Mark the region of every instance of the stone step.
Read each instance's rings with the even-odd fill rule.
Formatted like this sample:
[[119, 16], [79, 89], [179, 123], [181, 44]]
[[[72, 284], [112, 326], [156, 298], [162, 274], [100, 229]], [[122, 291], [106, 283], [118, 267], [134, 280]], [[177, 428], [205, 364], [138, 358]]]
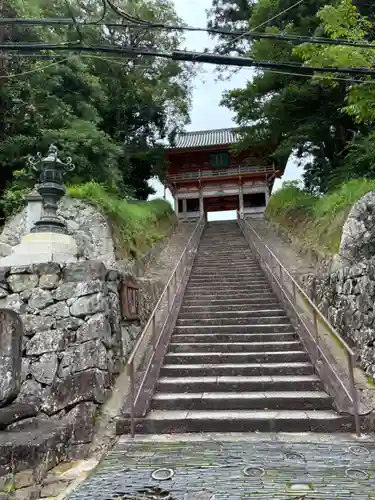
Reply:
[[[253, 256], [237, 256], [231, 255], [227, 257], [209, 256], [203, 256], [197, 253], [196, 255], [193, 268], [203, 268], [207, 266], [209, 268], [215, 268], [219, 267], [218, 264], [226, 264], [230, 268], [235, 268], [238, 266], [255, 268], [259, 269], [260, 265], [258, 259]], [[227, 269], [223, 266], [222, 270], [224, 271]]]
[[332, 410], [332, 400], [324, 391], [293, 391], [279, 392], [275, 391], [273, 392], [248, 392], [222, 393], [218, 392], [192, 393], [156, 393], [153, 398], [152, 403], [152, 409], [159, 410], [254, 410], [258, 409], [265, 410]]
[[239, 274], [235, 269], [230, 269], [211, 271], [207, 270], [203, 273], [202, 271], [196, 272], [197, 271], [193, 268], [190, 276], [200, 280], [205, 280], [203, 279], [212, 280], [225, 280], [237, 278], [246, 279], [250, 279], [256, 277], [261, 277], [265, 278], [265, 274], [263, 272], [260, 268], [256, 268], [249, 270], [245, 270]]
[[[219, 293], [211, 294], [197, 294], [191, 291], [185, 294], [183, 301], [183, 305], [198, 305], [200, 306], [219, 303], [217, 302], [221, 300], [223, 305], [227, 304], [229, 301], [232, 305], [234, 301], [239, 304], [246, 304], [255, 307], [263, 308], [265, 304], [276, 304], [276, 297], [272, 291], [260, 292], [255, 295], [249, 295], [247, 292], [234, 294]], [[235, 296], [235, 301], [233, 300]], [[278, 304], [279, 308], [280, 304]]]
[[[136, 433], [168, 434], [172, 433], [231, 432], [295, 432], [350, 432], [353, 428], [353, 418], [338, 416], [332, 411], [309, 411], [287, 410], [280, 411], [276, 410], [263, 411], [251, 410], [230, 410], [204, 411], [194, 410], [190, 411], [184, 410], [169, 411], [163, 410], [152, 410], [145, 418], [137, 421], [136, 428]], [[118, 435], [129, 431], [129, 421], [123, 419], [118, 422], [116, 428]]]
[[312, 364], [308, 362], [293, 363], [269, 363], [265, 364], [257, 363], [248, 363], [232, 364], [228, 363], [210, 364], [176, 364], [164, 365], [161, 370], [161, 377], [182, 377], [205, 376], [230, 376], [241, 375], [245, 376], [282, 375], [314, 375], [314, 370]]
[[227, 281], [207, 282], [207, 281], [196, 283], [198, 282], [192, 282], [189, 280], [187, 287], [189, 288], [193, 288], [196, 290], [201, 290], [203, 291], [212, 290], [212, 287], [222, 290], [228, 290], [239, 291], [243, 290], [250, 291], [254, 290], [255, 291], [263, 288], [270, 289], [272, 288], [268, 280], [263, 279], [261, 280], [255, 280], [252, 282], [246, 281], [240, 282], [242, 281], [226, 282]]
[[157, 385], [157, 390], [164, 393], [199, 392], [246, 392], [255, 391], [259, 392], [270, 391], [307, 391], [322, 390], [322, 385], [318, 377], [314, 375], [303, 375], [301, 376], [295, 375], [285, 376], [219, 376], [163, 377], [159, 378]]
[[285, 324], [290, 325], [290, 320], [285, 314], [281, 316], [273, 315], [271, 316], [255, 317], [251, 315], [241, 315], [225, 317], [216, 317], [212, 313], [210, 318], [195, 317], [192, 315], [188, 318], [182, 318], [178, 319], [176, 325], [179, 326], [195, 326], [199, 327], [213, 325], [218, 325], [222, 326], [233, 325], [278, 325]]
[[233, 305], [232, 301], [228, 300], [229, 304], [226, 304], [224, 300], [215, 305], [215, 301], [204, 301], [203, 306], [201, 300], [196, 304], [192, 300], [190, 306], [185, 299], [180, 311], [180, 317], [183, 318], [187, 314], [198, 314], [205, 313], [210, 314], [214, 313], [221, 314], [224, 316], [228, 313], [233, 313], [237, 314], [240, 312], [244, 312], [248, 314], [254, 313], [255, 317], [258, 310], [261, 316], [263, 311], [284, 312], [280, 307], [280, 304], [275, 300], [271, 304], [268, 299], [264, 299], [264, 303], [254, 302]]
[[182, 335], [178, 334], [173, 334], [171, 338], [171, 343], [177, 343], [181, 344], [186, 342], [189, 343], [222, 343], [229, 342], [227, 343], [246, 342], [264, 342], [264, 343], [276, 341], [292, 341], [298, 339], [297, 333], [291, 332], [293, 333], [277, 333], [255, 334], [246, 334], [242, 333], [238, 334], [185, 334]]
[[264, 277], [264, 273], [259, 266], [243, 264], [242, 263], [233, 265], [229, 265], [228, 263], [216, 264], [218, 265], [199, 264], [195, 263], [191, 273], [195, 276], [215, 276], [219, 277], [222, 275], [234, 275], [238, 276], [243, 275], [255, 275], [262, 274]]
[[201, 342], [199, 343], [190, 343], [186, 342], [182, 343], [170, 343], [170, 352], [183, 353], [196, 352], [200, 353], [205, 352], [215, 353], [214, 352], [226, 353], [233, 352], [249, 353], [254, 352], [263, 352], [264, 350], [277, 352], [295, 350], [301, 350], [301, 343], [298, 341], [275, 341], [271, 342], [253, 342], [217, 343], [214, 344]]
[[188, 292], [186, 292], [183, 301], [183, 305], [197, 305], [201, 306], [215, 304], [220, 300], [224, 306], [226, 302], [235, 303], [239, 305], [243, 305], [246, 304], [247, 306], [263, 308], [267, 304], [269, 303], [276, 304], [276, 296], [272, 290], [260, 291], [256, 294], [250, 294], [247, 292], [227, 293], [224, 291], [220, 291], [216, 292], [214, 289], [211, 293], [194, 293], [193, 289]]
[[196, 308], [200, 309], [211, 308], [221, 308], [218, 310], [236, 310], [244, 308], [249, 309], [264, 309], [265, 307], [270, 308], [279, 308], [280, 304], [271, 292], [267, 294], [264, 294], [260, 297], [254, 298], [248, 297], [247, 294], [243, 294], [243, 297], [236, 295], [235, 304], [233, 299], [214, 296], [211, 298], [207, 296], [202, 296], [198, 298], [193, 294], [189, 297], [184, 297], [182, 308]]
[[259, 363], [261, 364], [287, 362], [308, 362], [308, 357], [306, 352], [300, 349], [292, 351], [279, 351], [279, 352], [263, 350], [265, 351], [247, 353], [241, 352], [190, 352], [184, 353], [168, 352], [165, 357], [165, 364], [214, 364]]
[[194, 262], [193, 272], [197, 271], [201, 272], [210, 273], [220, 273], [222, 270], [226, 272], [234, 271], [238, 274], [253, 272], [259, 272], [261, 269], [258, 263], [252, 261], [240, 260], [234, 261], [229, 258], [222, 261], [213, 260], [215, 261], [199, 260], [197, 257]]
[[253, 256], [249, 256], [244, 254], [234, 254], [233, 253], [226, 255], [207, 255], [197, 254], [195, 261], [195, 264], [210, 265], [229, 264], [233, 267], [240, 264], [245, 265], [251, 265], [259, 268], [259, 263], [257, 259]]
[[237, 280], [235, 277], [224, 279], [226, 278], [214, 279], [201, 279], [194, 276], [190, 277], [188, 284], [188, 286], [193, 286], [198, 288], [203, 287], [213, 287], [211, 286], [220, 287], [245, 287], [250, 288], [264, 286], [270, 287], [269, 281], [264, 276], [261, 275], [257, 276], [253, 276], [244, 278], [240, 276]]
[[203, 244], [199, 246], [198, 251], [198, 255], [211, 255], [216, 256], [231, 255], [235, 255], [239, 254], [244, 255], [253, 255], [249, 246], [239, 245], [233, 245], [229, 246], [225, 244], [225, 247], [223, 247], [223, 243], [219, 241], [214, 244], [216, 245], [209, 245]]
[[[234, 271], [219, 272], [215, 273], [197, 273], [193, 270], [190, 276], [190, 279], [199, 280], [204, 280], [213, 281], [220, 280], [224, 281], [236, 279], [238, 273]], [[266, 279], [264, 273], [260, 271], [256, 271], [252, 272], [241, 273], [238, 277], [242, 280], [251, 280], [255, 278], [259, 280], [261, 278]]]
[[250, 249], [248, 245], [242, 243], [238, 244], [230, 244], [224, 243], [225, 246], [223, 246], [223, 242], [219, 240], [219, 241], [207, 243], [201, 243], [198, 248], [199, 254], [206, 253], [217, 255], [221, 255], [240, 252], [243, 253], [250, 253]]
[[261, 325], [254, 325], [249, 324], [245, 325], [234, 325], [196, 326], [176, 326], [173, 333], [180, 334], [207, 334], [232, 333], [236, 334], [245, 333], [249, 334], [252, 333], [292, 333], [293, 329], [290, 324], [275, 324], [269, 325], [265, 324]]
[[229, 294], [233, 296], [233, 300], [234, 302], [238, 293], [243, 295], [252, 296], [258, 296], [258, 293], [267, 292], [271, 294], [272, 290], [269, 284], [265, 285], [258, 285], [253, 287], [249, 286], [241, 285], [236, 286], [234, 285], [230, 287], [221, 285], [219, 286], [214, 285], [210, 286], [200, 287], [188, 285], [186, 291], [187, 297], [189, 294], [202, 295], [216, 295]]
[[275, 307], [268, 308], [268, 303], [266, 308], [262, 309], [250, 308], [243, 305], [237, 306], [201, 306], [185, 306], [180, 309], [179, 320], [192, 318], [201, 319], [208, 319], [213, 317], [218, 318], [228, 318], [237, 317], [258, 318], [274, 316], [285, 316], [284, 310], [279, 308], [279, 304], [275, 304]]

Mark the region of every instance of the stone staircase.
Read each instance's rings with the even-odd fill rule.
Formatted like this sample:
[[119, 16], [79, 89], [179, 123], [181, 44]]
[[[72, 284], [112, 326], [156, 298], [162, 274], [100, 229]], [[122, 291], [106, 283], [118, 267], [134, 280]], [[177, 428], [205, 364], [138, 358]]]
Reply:
[[148, 415], [137, 422], [137, 433], [267, 431], [302, 432], [306, 431], [329, 432], [352, 429], [352, 417], [338, 415], [333, 408], [333, 402], [324, 390], [321, 382], [317, 376], [299, 338], [273, 292], [268, 281], [246, 242], [236, 222], [208, 223], [202, 238], [175, 329], [164, 361]]

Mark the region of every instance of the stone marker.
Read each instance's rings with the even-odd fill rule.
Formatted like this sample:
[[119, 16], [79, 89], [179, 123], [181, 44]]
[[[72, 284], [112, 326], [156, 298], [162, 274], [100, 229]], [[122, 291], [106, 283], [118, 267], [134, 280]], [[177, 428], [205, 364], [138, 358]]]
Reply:
[[16, 398], [20, 389], [21, 379], [22, 334], [22, 322], [20, 316], [15, 312], [9, 309], [0, 309], [0, 407], [9, 403]]

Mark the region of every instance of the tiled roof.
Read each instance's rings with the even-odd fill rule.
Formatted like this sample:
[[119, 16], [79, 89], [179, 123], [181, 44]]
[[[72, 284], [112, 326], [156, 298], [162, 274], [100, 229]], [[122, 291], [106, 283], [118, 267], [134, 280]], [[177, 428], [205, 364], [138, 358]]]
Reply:
[[226, 129], [221, 129], [197, 131], [183, 133], [176, 136], [175, 143], [171, 148], [175, 149], [196, 148], [232, 144], [236, 142], [238, 138], [238, 129], [234, 128], [230, 128]]

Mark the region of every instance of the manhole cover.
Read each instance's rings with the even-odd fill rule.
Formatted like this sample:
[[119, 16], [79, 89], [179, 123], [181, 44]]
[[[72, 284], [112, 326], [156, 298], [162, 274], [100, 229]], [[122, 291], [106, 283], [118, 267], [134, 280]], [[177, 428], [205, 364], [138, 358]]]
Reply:
[[362, 470], [358, 469], [348, 469], [345, 471], [345, 475], [349, 478], [352, 479], [363, 480], [367, 480], [370, 478], [369, 477], [368, 473]]
[[158, 469], [152, 472], [151, 477], [155, 480], [162, 481], [171, 479], [174, 475], [174, 471], [171, 469], [166, 469], [160, 468], [162, 469]]
[[353, 446], [349, 448], [349, 451], [353, 454], [359, 456], [368, 456], [370, 453], [370, 451], [366, 448], [362, 446]]
[[263, 468], [259, 467], [247, 466], [243, 471], [244, 475], [248, 477], [255, 478], [260, 478], [264, 476], [265, 472], [265, 471]]
[[299, 453], [295, 452], [287, 452], [285, 455], [286, 458], [292, 460], [300, 460], [304, 461], [305, 459], [303, 455]]

